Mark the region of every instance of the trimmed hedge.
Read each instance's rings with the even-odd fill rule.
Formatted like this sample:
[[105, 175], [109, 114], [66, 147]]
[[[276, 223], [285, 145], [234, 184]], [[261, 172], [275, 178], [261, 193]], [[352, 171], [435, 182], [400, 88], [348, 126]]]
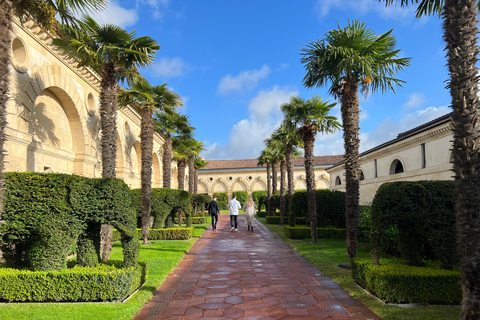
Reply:
[[213, 199], [209, 196], [211, 195], [200, 194], [196, 194], [191, 196], [192, 205], [195, 209], [195, 215], [199, 215], [204, 216], [205, 214], [206, 205], [208, 205], [212, 200]]
[[249, 195], [247, 191], [235, 191], [231, 194], [237, 196], [237, 200], [240, 202], [242, 207], [246, 203], [248, 199], [248, 195]]
[[[148, 240], [188, 240], [193, 236], [194, 232], [194, 227], [189, 227], [183, 228], [182, 227], [178, 228], [152, 229], [150, 229]], [[117, 230], [113, 230], [112, 241], [116, 241], [120, 240], [120, 236]], [[142, 238], [142, 229], [137, 229], [137, 238], [141, 240]]]
[[378, 190], [372, 203], [371, 224], [371, 239], [375, 253], [386, 252], [402, 258], [410, 265], [422, 266], [425, 260], [439, 260], [442, 264], [442, 268], [451, 269], [458, 263], [457, 248], [457, 235], [455, 227], [455, 194], [453, 181], [402, 181], [382, 184]]
[[[193, 217], [191, 218], [192, 224], [206, 224], [207, 222], [207, 217]], [[178, 221], [178, 219], [176, 219], [175, 222], [176, 224]]]
[[[303, 239], [311, 237], [311, 231], [310, 227], [298, 227], [284, 226], [284, 232], [285, 236], [291, 239]], [[327, 238], [346, 239], [346, 229], [326, 228], [317, 228], [317, 232], [318, 238]]]
[[214, 197], [217, 197], [217, 202], [220, 210], [227, 210], [228, 202], [228, 193], [226, 192], [216, 192], [215, 194], [214, 192]]
[[124, 268], [122, 261], [113, 262], [109, 261], [108, 264], [100, 264], [96, 267], [77, 267], [55, 271], [33, 271], [8, 268], [0, 268], [0, 301], [58, 302], [114, 301], [123, 300], [131, 294], [145, 282], [148, 271], [148, 262], [143, 262], [136, 265], [138, 266]]
[[257, 216], [260, 217], [267, 217], [267, 212], [265, 211], [257, 211]]
[[462, 297], [462, 291], [460, 285], [460, 275], [458, 271], [454, 271], [420, 267], [416, 267], [395, 263], [389, 263], [382, 265], [373, 265], [370, 260], [362, 260], [354, 259], [351, 264], [352, 268], [352, 275], [355, 281], [361, 286], [379, 298], [389, 303], [410, 303], [433, 304], [445, 304], [447, 305], [460, 304]]
[[265, 208], [265, 212], [267, 212], [268, 208], [268, 198], [265, 194], [265, 196], [260, 196], [259, 200], [259, 204], [258, 209], [259, 211], [263, 209], [261, 208]]
[[[281, 220], [281, 217], [279, 216], [266, 216], [266, 223], [269, 224], [280, 224]], [[306, 225], [306, 221], [305, 218], [301, 217], [302, 218], [298, 217], [296, 219], [296, 224], [299, 225]], [[286, 216], [284, 219], [284, 224], [288, 224], [288, 219]]]
[[[345, 192], [326, 189], [321, 189], [316, 191], [316, 201], [317, 223], [317, 227], [333, 226], [340, 228], [345, 228]], [[290, 206], [290, 212], [296, 217], [304, 217], [309, 221], [308, 213], [307, 190], [298, 190], [292, 195]]]
[[[263, 190], [261, 191], [253, 191], [252, 193], [252, 197], [254, 201], [257, 205], [258, 210], [261, 210], [260, 203], [260, 197], [265, 196], [266, 198], [267, 194], [267, 191], [263, 191]], [[266, 206], [265, 209], [266, 211]]]

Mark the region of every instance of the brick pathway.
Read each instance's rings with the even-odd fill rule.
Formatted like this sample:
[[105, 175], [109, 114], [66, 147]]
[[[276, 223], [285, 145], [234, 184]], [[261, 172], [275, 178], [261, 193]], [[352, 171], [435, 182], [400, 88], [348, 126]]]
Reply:
[[134, 319], [138, 320], [169, 319], [333, 319], [337, 320], [350, 319], [381, 319], [360, 302], [352, 298], [332, 280], [324, 276], [320, 271], [264, 226], [257, 221], [253, 232], [247, 232], [244, 215], [239, 216], [239, 232], [230, 232], [229, 216], [221, 215], [217, 231], [213, 231], [209, 228], [186, 255], [177, 268], [173, 270], [159, 289], [155, 291], [152, 300], [147, 303]]

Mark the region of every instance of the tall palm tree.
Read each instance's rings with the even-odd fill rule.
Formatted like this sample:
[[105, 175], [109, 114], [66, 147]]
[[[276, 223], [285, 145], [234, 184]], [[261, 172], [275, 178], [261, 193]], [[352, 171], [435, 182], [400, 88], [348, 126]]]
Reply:
[[[281, 225], [283, 226], [286, 209], [285, 211], [285, 200], [286, 188], [285, 184], [286, 168], [286, 147], [284, 143], [277, 137], [272, 135], [272, 136], [264, 141], [267, 147], [271, 149], [274, 156], [274, 158], [277, 163], [280, 162], [280, 209]], [[275, 172], [273, 175], [275, 176]]]
[[203, 168], [207, 166], [208, 162], [207, 160], [206, 160], [202, 157], [197, 157], [195, 158], [194, 167], [194, 194], [198, 194], [198, 170]]
[[[453, 146], [453, 169], [455, 173], [456, 200], [456, 219], [459, 248], [459, 263], [463, 293], [462, 311], [461, 319], [480, 319], [480, 279], [479, 275], [480, 257], [480, 200], [478, 196], [480, 192], [480, 174], [479, 170], [480, 138], [478, 134], [480, 130], [480, 102], [478, 98], [479, 72], [477, 65], [479, 53], [477, 37], [479, 33], [477, 16], [480, 2], [476, 0], [455, 1], [451, 0], [400, 0], [401, 5], [418, 4], [416, 12], [418, 18], [424, 15], [439, 14], [443, 17], [444, 38], [446, 42], [447, 61], [450, 77], [448, 86], [452, 99], [451, 106], [453, 110], [451, 115], [454, 135]], [[399, 1], [383, 0], [388, 5]]]
[[[101, 85], [99, 113], [100, 111], [101, 123], [102, 178], [116, 178], [116, 162], [117, 146], [116, 142], [117, 130], [116, 118], [117, 114], [117, 92], [119, 88], [119, 82], [131, 79], [138, 75], [136, 70], [151, 65], [155, 59], [156, 53], [160, 48], [156, 40], [146, 36], [137, 38], [134, 31], [129, 33], [115, 25], [100, 25], [90, 17], [84, 16], [80, 22], [78, 27], [65, 25], [60, 27], [63, 38], [54, 39], [54, 45], [59, 46], [67, 57], [77, 61], [80, 66], [89, 66], [96, 70], [102, 76]], [[102, 259], [107, 260], [110, 254], [111, 248], [112, 227], [108, 225], [102, 225]]]
[[203, 142], [201, 141], [194, 140], [188, 153], [189, 178], [189, 187], [188, 189], [190, 194], [196, 194], [195, 187], [195, 173], [196, 171], [195, 166], [195, 162], [200, 152], [206, 150], [204, 147]]
[[267, 212], [269, 212], [269, 215], [273, 213], [271, 211], [270, 201], [272, 194], [271, 171], [272, 157], [271, 150], [265, 148], [257, 159], [257, 166], [266, 166], [267, 176]]
[[171, 188], [171, 179], [172, 169], [171, 165], [172, 161], [172, 138], [177, 135], [186, 136], [191, 136], [194, 128], [190, 126], [188, 116], [180, 114], [174, 112], [170, 114], [163, 112], [154, 112], [155, 126], [155, 131], [161, 134], [164, 138], [164, 144], [162, 150], [163, 182], [163, 188]]
[[190, 156], [193, 148], [197, 147], [197, 141], [190, 136], [176, 136], [172, 139], [173, 151], [173, 160], [177, 161], [178, 170], [177, 175], [178, 185], [178, 189], [185, 190], [185, 181], [186, 169], [188, 162]]
[[356, 258], [357, 251], [359, 204], [359, 116], [360, 112], [358, 95], [360, 87], [363, 93], [392, 90], [394, 92], [396, 86], [400, 86], [404, 81], [395, 78], [396, 74], [410, 64], [410, 58], [398, 58], [399, 50], [395, 50], [396, 40], [391, 31], [378, 35], [372, 30], [367, 28], [366, 23], [356, 20], [348, 22], [348, 26], [329, 31], [322, 40], [312, 41], [306, 47], [301, 49], [303, 57], [301, 61], [304, 65], [306, 72], [303, 82], [306, 87], [325, 86], [330, 82], [329, 92], [340, 99], [342, 119], [344, 130], [346, 185], [347, 252], [350, 259]]
[[336, 117], [328, 115], [336, 103], [324, 102], [320, 96], [314, 94], [310, 99], [306, 100], [298, 96], [291, 96], [290, 103], [281, 105], [281, 109], [287, 119], [293, 123], [298, 127], [298, 133], [303, 139], [305, 155], [305, 165], [307, 189], [307, 196], [309, 216], [310, 220], [311, 234], [313, 243], [317, 243], [317, 233], [316, 229], [317, 225], [315, 185], [314, 160], [314, 149], [315, 137], [318, 132], [323, 133], [332, 133], [338, 130], [341, 126]]

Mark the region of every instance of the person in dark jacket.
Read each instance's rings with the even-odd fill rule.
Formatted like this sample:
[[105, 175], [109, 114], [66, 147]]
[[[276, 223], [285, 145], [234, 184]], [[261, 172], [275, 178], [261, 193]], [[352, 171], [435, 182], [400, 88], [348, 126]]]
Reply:
[[216, 230], [216, 226], [218, 221], [218, 215], [220, 212], [217, 201], [217, 197], [213, 197], [213, 200], [209, 203], [208, 207], [208, 211], [211, 216], [212, 220], [212, 229], [215, 230]]

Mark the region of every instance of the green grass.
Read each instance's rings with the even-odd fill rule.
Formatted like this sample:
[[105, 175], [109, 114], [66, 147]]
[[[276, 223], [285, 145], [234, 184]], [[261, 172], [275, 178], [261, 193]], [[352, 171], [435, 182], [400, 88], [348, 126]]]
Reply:
[[[12, 319], [16, 320], [31, 319], [73, 319], [77, 320], [92, 319], [132, 319], [139, 311], [144, 304], [152, 298], [152, 294], [163, 282], [167, 276], [178, 264], [182, 259], [185, 254], [193, 245], [198, 238], [209, 225], [205, 224], [203, 225], [195, 225], [194, 239], [188, 240], [155, 240], [153, 245], [147, 246], [140, 246], [140, 260], [148, 260], [150, 264], [150, 271], [146, 282], [140, 290], [125, 303], [22, 303], [0, 304], [0, 318], [3, 320]], [[121, 244], [118, 242], [114, 242], [111, 259], [122, 260]]]
[[[350, 270], [339, 268], [337, 264], [345, 264], [350, 262], [346, 254], [346, 247], [345, 240], [339, 239], [318, 239], [318, 241], [324, 245], [316, 245], [309, 243], [312, 239], [296, 240], [291, 240], [284, 236], [282, 227], [278, 225], [265, 224], [265, 218], [256, 218], [272, 231], [322, 271], [326, 276], [331, 278], [335, 281], [354, 298], [359, 300], [385, 320], [444, 320], [459, 319], [460, 315], [460, 307], [438, 306], [424, 306], [412, 308], [404, 308], [397, 306], [386, 305], [366, 293], [354, 283]], [[360, 241], [357, 256], [360, 258], [369, 258], [369, 244]]]

